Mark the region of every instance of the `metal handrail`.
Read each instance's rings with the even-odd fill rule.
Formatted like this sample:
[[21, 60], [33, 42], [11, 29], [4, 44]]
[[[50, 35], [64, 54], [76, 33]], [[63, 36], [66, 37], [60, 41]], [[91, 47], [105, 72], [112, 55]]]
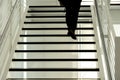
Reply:
[[[108, 60], [107, 50], [105, 44], [104, 36], [102, 28], [101, 16], [100, 15], [98, 6], [99, 6], [97, 1], [99, 0], [95, 0], [96, 12], [96, 13], [98, 17], [97, 16], [98, 20], [99, 24], [98, 22], [99, 27], [100, 33], [99, 33], [101, 38], [102, 46], [104, 53], [104, 57], [106, 58], [104, 58], [106, 62], [105, 61], [106, 65], [107, 72], [108, 78], [108, 80], [112, 80], [112, 78], [111, 74], [112, 76], [110, 68], [110, 64]], [[108, 17], [110, 17], [109, 15]]]

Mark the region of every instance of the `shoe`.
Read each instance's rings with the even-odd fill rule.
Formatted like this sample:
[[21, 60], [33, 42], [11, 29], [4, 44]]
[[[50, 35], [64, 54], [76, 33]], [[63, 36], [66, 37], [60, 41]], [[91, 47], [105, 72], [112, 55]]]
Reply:
[[76, 40], [77, 39], [76, 36], [72, 30], [69, 30], [67, 35], [70, 36], [71, 36], [72, 39]]

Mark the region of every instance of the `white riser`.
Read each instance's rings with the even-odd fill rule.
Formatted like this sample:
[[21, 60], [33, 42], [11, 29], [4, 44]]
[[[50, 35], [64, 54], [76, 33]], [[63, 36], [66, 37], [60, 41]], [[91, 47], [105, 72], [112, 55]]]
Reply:
[[[28, 22], [26, 21], [31, 22], [35, 22], [33, 21], [40, 22], [38, 21], [45, 22], [65, 22], [66, 21], [65, 18], [34, 18], [30, 19], [26, 19], [25, 22]], [[91, 18], [86, 19], [84, 18], [78, 18], [78, 21], [92, 21]]]
[[[48, 42], [49, 39], [49, 42], [60, 42], [58, 41], [63, 42], [73, 42], [78, 41], [81, 42], [79, 41], [83, 42], [82, 41], [86, 42], [90, 41], [88, 42], [94, 42], [95, 40], [95, 38], [93, 37], [77, 37], [77, 40], [73, 41], [75, 40], [71, 39], [71, 37], [25, 37], [27, 38], [20, 37], [20, 40], [18, 41], [26, 41], [27, 40], [29, 42], [44, 42], [42, 41], [47, 42]], [[67, 32], [66, 31], [66, 33], [67, 33]]]
[[96, 48], [95, 44], [82, 44], [78, 45], [74, 44], [56, 44], [58, 45], [54, 44], [53, 45], [49, 44], [38, 44], [40, 45], [36, 44], [32, 44], [30, 45], [31, 44], [27, 45], [23, 46], [25, 45], [17, 45], [17, 49], [20, 50], [18, 49], [22, 50], [23, 48], [23, 51], [25, 47], [27, 50], [95, 50]]
[[[68, 29], [64, 30], [24, 30], [23, 29], [22, 34], [25, 34], [26, 32], [26, 36], [28, 34], [66, 34], [67, 30]], [[76, 35], [79, 34], [94, 34], [94, 31], [92, 30], [77, 30], [75, 31]]]
[[[29, 11], [36, 10], [63, 10], [64, 12], [65, 8], [63, 7], [52, 8], [46, 7], [48, 8], [44, 8], [38, 7], [40, 8], [29, 8]], [[80, 10], [90, 10], [90, 7], [81, 7]]]
[[[88, 53], [90, 52], [86, 53], [84, 52], [76, 53], [72, 52], [74, 53], [44, 53], [40, 52], [42, 53], [16, 53], [14, 54], [14, 58], [23, 59], [24, 59], [25, 54], [27, 57], [27, 58], [34, 59], [54, 59], [52, 58], [57, 59], [57, 58], [60, 59], [69, 59], [74, 58], [72, 59], [76, 58], [87, 59], [93, 59], [97, 58], [97, 54], [94, 52], [92, 52]], [[79, 55], [79, 56], [78, 57], [78, 55]]]
[[[24, 27], [27, 28], [66, 28], [67, 24], [66, 26], [66, 23], [62, 23], [64, 24], [25, 24]], [[93, 24], [92, 23], [86, 24], [79, 23], [78, 22], [77, 27], [82, 27], [86, 28], [87, 27], [91, 27], [89, 28], [93, 27]]]
[[[33, 15], [34, 16], [48, 16], [46, 15], [53, 16], [59, 16], [57, 15], [62, 16], [64, 15], [65, 17], [65, 12], [61, 12], [57, 13], [53, 12], [45, 12], [39, 13], [33, 12], [35, 13], [27, 13], [27, 16]], [[79, 15], [82, 15], [80, 16], [85, 15], [91, 15], [91, 12], [79, 12]]]
[[[26, 76], [27, 78], [99, 78], [99, 76], [98, 75], [100, 74], [98, 72], [80, 72], [79, 74], [78, 72], [27, 72], [27, 73], [24, 72], [24, 73], [23, 72], [10, 72], [11, 74], [10, 78], [21, 78], [21, 77], [24, 77], [26, 73], [28, 75]], [[78, 76], [78, 75], [80, 75]], [[23, 75], [24, 75], [24, 76]]]

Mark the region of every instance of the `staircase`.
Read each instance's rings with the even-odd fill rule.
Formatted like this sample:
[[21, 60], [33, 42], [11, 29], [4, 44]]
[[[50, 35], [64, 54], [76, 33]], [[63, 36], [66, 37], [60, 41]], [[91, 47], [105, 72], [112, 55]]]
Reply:
[[82, 80], [100, 80], [100, 72], [98, 64], [97, 52], [95, 39], [94, 28], [92, 21], [91, 11], [89, 5], [82, 5], [82, 6], [79, 12], [78, 27], [76, 31], [77, 40], [70, 39], [72, 38], [68, 36], [67, 35], [67, 29], [65, 21], [65, 11], [63, 7], [57, 6], [29, 6], [29, 8], [28, 12], [26, 16], [26, 19], [24, 23], [25, 24], [22, 29], [22, 33], [20, 34], [20, 38], [17, 45], [14, 56], [12, 60], [11, 66], [9, 70], [8, 76], [8, 80], [63, 80], [77, 80], [75, 79]]

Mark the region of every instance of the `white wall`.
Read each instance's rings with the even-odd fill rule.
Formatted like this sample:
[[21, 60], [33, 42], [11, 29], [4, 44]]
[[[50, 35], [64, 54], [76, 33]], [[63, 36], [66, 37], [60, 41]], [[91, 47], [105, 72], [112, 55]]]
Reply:
[[120, 16], [119, 18], [120, 11], [120, 7], [118, 6], [114, 7], [116, 6], [112, 7], [111, 11], [113, 26], [113, 28], [115, 32], [115, 34], [113, 38], [114, 42], [113, 42], [115, 54], [115, 58], [114, 69], [115, 67], [114, 73], [115, 77], [114, 75], [115, 79], [115, 80], [119, 80], [120, 78]]
[[[1, 0], [0, 5], [0, 11], [1, 9], [0, 16], [0, 21], [1, 19], [0, 26], [0, 60], [1, 58], [0, 63], [0, 80], [6, 80], [6, 76], [9, 70], [9, 66], [12, 60], [14, 49], [14, 48], [16, 44], [18, 39], [18, 35], [20, 34], [20, 30], [22, 26], [24, 19], [23, 21], [24, 17], [23, 19], [25, 12], [26, 11], [21, 8], [23, 8], [23, 4], [21, 4], [23, 0]], [[15, 2], [13, 1], [17, 1], [17, 3]]]

